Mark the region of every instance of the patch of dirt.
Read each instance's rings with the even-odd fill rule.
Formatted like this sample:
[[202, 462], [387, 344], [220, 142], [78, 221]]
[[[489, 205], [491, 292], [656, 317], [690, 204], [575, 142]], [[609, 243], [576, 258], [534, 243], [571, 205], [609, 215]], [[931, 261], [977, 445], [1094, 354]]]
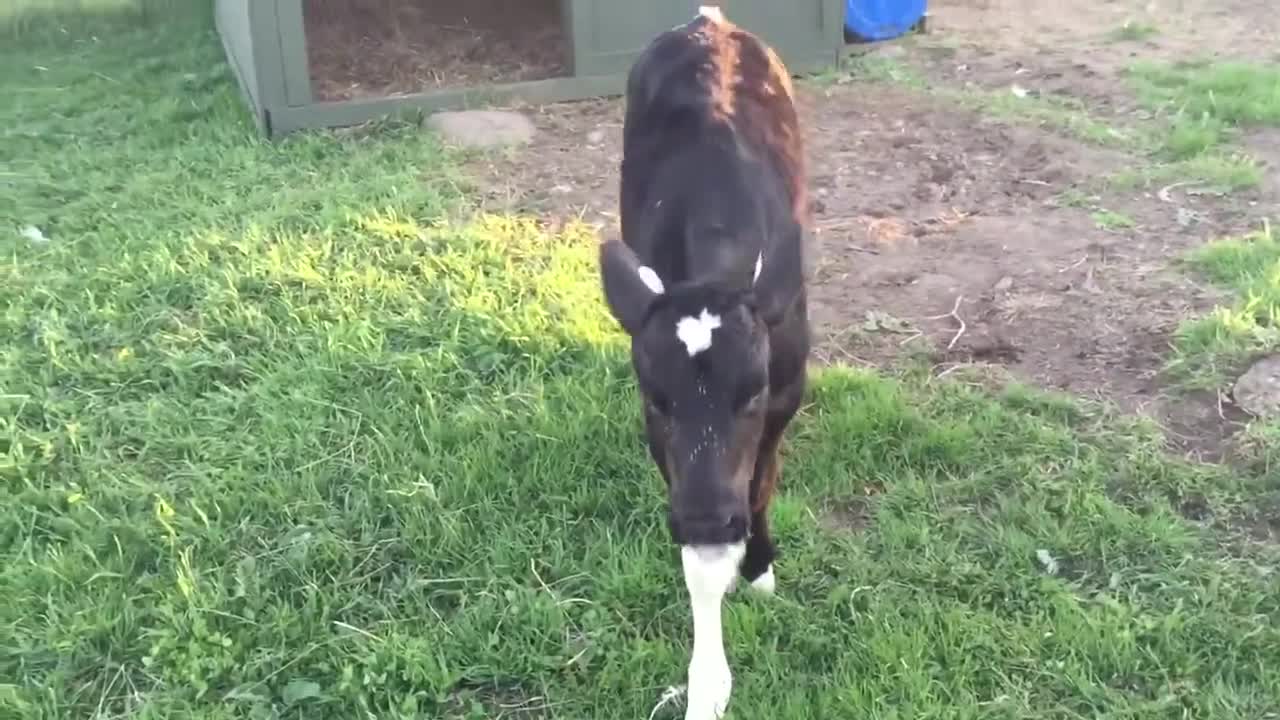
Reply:
[[866, 529], [872, 522], [871, 498], [854, 498], [838, 503], [825, 509], [821, 516], [820, 521], [824, 527], [831, 531], [859, 533]]
[[484, 210], [540, 215], [558, 221], [576, 217], [616, 230], [623, 105], [614, 98], [543, 106], [515, 105], [531, 117], [537, 129], [533, 145], [509, 152], [475, 155], [469, 171], [475, 185], [470, 194]]
[[1264, 170], [1263, 187], [1269, 194], [1280, 196], [1280, 129], [1272, 128], [1264, 128], [1250, 131], [1246, 133], [1243, 142], [1250, 155], [1259, 160]]
[[[1120, 407], [1156, 417], [1183, 452], [1215, 460], [1238, 426], [1240, 411], [1217, 397], [1168, 393], [1158, 375], [1179, 322], [1207, 312], [1226, 297], [1173, 266], [1171, 259], [1212, 237], [1256, 228], [1261, 206], [1280, 204], [1279, 187], [1237, 197], [1200, 196], [1173, 189], [1090, 198], [1096, 179], [1134, 166], [1138, 159], [1119, 150], [1102, 149], [1039, 128], [987, 118], [910, 89], [860, 83], [824, 87], [802, 81], [798, 98], [808, 139], [815, 226], [811, 304], [816, 360], [888, 367], [908, 356], [926, 357], [942, 371], [972, 363], [999, 366], [1040, 386], [1115, 401]], [[937, 3], [929, 41], [918, 52], [966, 67], [972, 81], [992, 87], [1028, 75], [1058, 83], [1047, 88], [1115, 109], [1130, 101], [1116, 74], [1130, 52], [1105, 36], [1125, 20], [1115, 9], [1133, 3], [1084, 2], [1061, 11], [1046, 0]], [[535, 213], [551, 220], [585, 219], [608, 233], [617, 232], [617, 181], [621, 150], [622, 103], [615, 99], [527, 108], [540, 132], [527, 150], [478, 155], [470, 168], [485, 210]], [[1250, 42], [1275, 20], [1262, 2], [1225, 3], [1262, 13], [1254, 22], [1233, 15], [1228, 25], [1249, 30], [1213, 46], [1271, 52], [1269, 45]], [[1193, 36], [1177, 35], [1179, 23], [1155, 19], [1168, 54], [1184, 51]], [[1275, 138], [1259, 133], [1253, 140], [1274, 146]], [[1204, 43], [1228, 31], [1215, 25]]]
[[450, 695], [446, 703], [448, 717], [473, 717], [480, 716], [497, 720], [531, 720], [551, 717], [555, 705], [545, 697], [524, 692], [520, 687], [497, 685], [486, 686], [466, 685], [458, 688]]
[[[1032, 128], [1007, 125], [955, 109], [910, 91], [868, 86], [844, 86], [824, 91], [804, 86], [800, 101], [809, 132], [816, 224], [811, 310], [819, 358], [886, 365], [909, 350], [931, 353], [937, 363], [992, 362], [1010, 366], [1043, 385], [1080, 393], [1117, 395], [1139, 401], [1154, 391], [1153, 376], [1165, 353], [1167, 338], [1182, 316], [1209, 308], [1203, 292], [1180, 273], [1164, 270], [1168, 256], [1200, 240], [1178, 224], [1175, 209], [1155, 198], [1134, 198], [1112, 209], [1132, 217], [1137, 227], [1120, 233], [1100, 229], [1087, 209], [1059, 206], [1055, 197], [1097, 175], [1124, 167], [1131, 159], [1120, 153], [1097, 149]], [[621, 156], [621, 103], [597, 101], [529, 110], [539, 130], [533, 151], [480, 156], [472, 167], [485, 209], [584, 219], [610, 232], [616, 231], [617, 166]], [[867, 329], [868, 315], [903, 321], [898, 333]]]
[[304, 21], [313, 93], [317, 100], [330, 101], [409, 94], [450, 87], [473, 87], [562, 76], [566, 71], [567, 46], [562, 27], [559, 0], [453, 0], [425, 3], [412, 0], [304, 0]]

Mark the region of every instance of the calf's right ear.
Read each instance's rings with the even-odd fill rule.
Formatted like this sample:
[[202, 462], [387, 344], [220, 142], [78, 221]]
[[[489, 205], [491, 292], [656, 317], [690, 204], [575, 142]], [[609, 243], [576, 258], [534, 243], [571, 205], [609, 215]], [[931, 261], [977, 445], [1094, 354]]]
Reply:
[[612, 314], [628, 334], [634, 335], [639, 330], [649, 306], [665, 289], [663, 282], [652, 268], [642, 265], [632, 250], [618, 239], [609, 239], [602, 243], [600, 249], [600, 264], [603, 288], [606, 302]]

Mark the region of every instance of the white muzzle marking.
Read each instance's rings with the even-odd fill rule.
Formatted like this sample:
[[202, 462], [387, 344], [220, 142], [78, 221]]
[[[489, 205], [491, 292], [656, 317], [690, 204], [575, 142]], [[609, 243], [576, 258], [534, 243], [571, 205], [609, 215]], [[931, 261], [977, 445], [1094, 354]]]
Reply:
[[688, 672], [686, 720], [719, 720], [726, 713], [732, 690], [732, 674], [724, 651], [721, 618], [722, 599], [736, 581], [746, 544], [740, 542], [731, 545], [685, 546], [681, 548], [682, 564], [691, 605], [694, 640]]

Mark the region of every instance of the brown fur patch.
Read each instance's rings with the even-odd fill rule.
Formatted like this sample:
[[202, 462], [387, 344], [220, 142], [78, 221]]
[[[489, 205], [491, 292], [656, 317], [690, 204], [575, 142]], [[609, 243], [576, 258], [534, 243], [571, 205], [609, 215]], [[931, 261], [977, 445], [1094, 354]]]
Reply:
[[751, 508], [753, 513], [761, 513], [769, 506], [776, 489], [781, 468], [781, 462], [776, 445], [768, 451], [767, 457], [762, 456], [757, 459], [757, 463], [765, 462], [763, 471], [755, 491]]
[[790, 73], [776, 51], [756, 36], [723, 17], [717, 20], [703, 14], [704, 21], [695, 34], [708, 46], [710, 55], [707, 82], [710, 94], [713, 117], [747, 134], [751, 145], [767, 147], [770, 160], [787, 177], [794, 219], [803, 227], [810, 227], [811, 215], [806, 186], [807, 164], [804, 155], [805, 148], [799, 125]]
[[730, 121], [735, 114], [739, 76], [739, 45], [735, 40], [735, 35], [738, 31], [737, 26], [723, 17], [719, 20], [703, 15], [707, 20], [700, 33], [709, 47], [711, 76], [708, 80], [712, 103], [712, 111], [719, 120]]
[[737, 112], [735, 124], [739, 131], [749, 133], [752, 143], [767, 148], [770, 159], [787, 180], [794, 219], [804, 227], [809, 227], [811, 218], [807, 190], [807, 167], [804, 141], [801, 130], [789, 71], [774, 50], [746, 31], [736, 28], [733, 32], [733, 44], [737, 46], [734, 93]]

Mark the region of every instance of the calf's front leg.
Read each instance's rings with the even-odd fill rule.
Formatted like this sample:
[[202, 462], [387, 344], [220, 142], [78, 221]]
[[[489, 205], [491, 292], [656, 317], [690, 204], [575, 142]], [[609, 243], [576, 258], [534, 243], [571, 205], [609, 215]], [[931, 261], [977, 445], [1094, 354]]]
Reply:
[[726, 712], [732, 689], [732, 675], [724, 650], [721, 618], [722, 600], [737, 578], [745, 552], [745, 543], [724, 545], [682, 546], [681, 553], [683, 570], [691, 604], [694, 640], [688, 672], [686, 720], [719, 720]]

